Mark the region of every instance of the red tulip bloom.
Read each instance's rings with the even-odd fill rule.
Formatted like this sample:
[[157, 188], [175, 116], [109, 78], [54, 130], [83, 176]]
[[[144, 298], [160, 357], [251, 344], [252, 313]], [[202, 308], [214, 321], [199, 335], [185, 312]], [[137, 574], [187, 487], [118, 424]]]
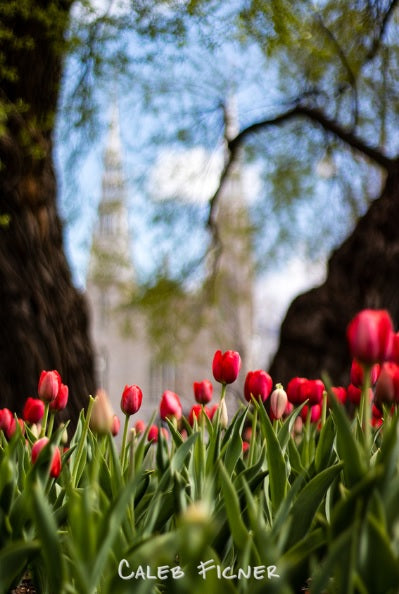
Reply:
[[156, 442], [158, 441], [158, 437], [159, 431], [158, 426], [154, 425], [151, 425], [147, 436], [147, 440], [150, 442]]
[[122, 412], [126, 415], [130, 416], [136, 413], [140, 409], [142, 402], [143, 395], [141, 390], [139, 386], [135, 385], [126, 385], [123, 391], [120, 404]]
[[188, 421], [191, 426], [195, 425], [194, 424], [194, 419], [200, 420], [201, 415], [204, 414], [209, 417], [210, 412], [208, 408], [203, 406], [199, 404], [196, 404], [191, 407], [188, 417]]
[[262, 370], [257, 370], [253, 371], [249, 371], [246, 377], [244, 387], [244, 393], [245, 399], [249, 402], [251, 402], [253, 396], [257, 400], [262, 400], [260, 401], [265, 402], [271, 392], [273, 386], [273, 382], [271, 377], [266, 371]]
[[399, 332], [393, 334], [392, 341], [392, 347], [391, 360], [397, 364], [399, 365]]
[[69, 390], [68, 386], [61, 383], [59, 390], [56, 397], [50, 403], [49, 408], [54, 411], [60, 411], [66, 408], [68, 402]]
[[193, 387], [195, 400], [200, 404], [207, 404], [211, 401], [213, 392], [213, 384], [207, 379], [200, 382], [194, 382]]
[[310, 420], [312, 423], [316, 423], [320, 420], [321, 416], [322, 409], [320, 404], [316, 404], [310, 406], [306, 405], [301, 409], [300, 414], [301, 417], [303, 421], [306, 421], [308, 415], [310, 410]]
[[28, 397], [25, 403], [23, 410], [22, 416], [25, 421], [29, 423], [37, 423], [43, 418], [45, 406], [43, 401], [37, 398]]
[[[361, 398], [361, 389], [357, 387], [352, 384], [350, 384], [347, 389], [347, 399], [351, 402], [357, 406], [361, 405], [360, 404]], [[369, 396], [370, 402], [373, 398], [373, 393], [371, 387], [369, 390]]]
[[[60, 451], [57, 446], [54, 450], [51, 462], [50, 471], [50, 476], [53, 478], [57, 478], [61, 471], [61, 456]], [[49, 443], [49, 439], [46, 437], [42, 437], [41, 439], [37, 440], [34, 444], [32, 448], [31, 457], [32, 462], [34, 465], [38, 457], [43, 448]]]
[[59, 373], [55, 370], [51, 371], [42, 371], [39, 379], [38, 388], [38, 392], [39, 398], [46, 402], [50, 402], [55, 399], [57, 395], [61, 385], [61, 378]]
[[347, 395], [347, 391], [345, 387], [339, 386], [337, 387], [332, 387], [331, 390], [333, 393], [336, 399], [342, 404], [346, 403]]
[[241, 366], [241, 358], [238, 352], [229, 350], [224, 353], [219, 350], [215, 352], [212, 365], [213, 374], [216, 381], [223, 384], [231, 384], [237, 379]]
[[160, 404], [160, 415], [162, 420], [173, 417], [179, 420], [182, 415], [182, 408], [179, 396], [172, 391], [167, 390], [163, 393]]
[[310, 405], [314, 405], [319, 404], [322, 400], [323, 392], [325, 389], [324, 385], [322, 381], [318, 379], [314, 380], [307, 380], [299, 385], [299, 396], [301, 404], [307, 400]]
[[390, 358], [392, 350], [393, 338], [393, 330], [391, 317], [386, 310], [377, 310], [365, 309], [357, 314], [348, 325], [347, 332], [347, 336], [349, 347], [352, 357], [367, 365], [371, 365], [375, 363], [381, 363]]
[[396, 363], [390, 362], [386, 362], [382, 365], [381, 370], [375, 389], [375, 401], [378, 403], [384, 403], [391, 404], [394, 402], [399, 403], [399, 367]]
[[13, 414], [12, 413], [8, 408], [5, 408], [0, 410], [0, 430], [3, 430], [4, 434], [7, 435], [13, 422], [14, 418]]
[[307, 382], [307, 379], [302, 377], [293, 377], [289, 382], [286, 389], [288, 400], [294, 405], [298, 405], [302, 403], [301, 397], [300, 388], [303, 383]]
[[[364, 380], [364, 372], [363, 365], [355, 359], [352, 362], [350, 373], [350, 382], [354, 385], [358, 387], [362, 387]], [[376, 384], [380, 371], [380, 365], [377, 363], [371, 367], [370, 376], [370, 380], [372, 385]]]

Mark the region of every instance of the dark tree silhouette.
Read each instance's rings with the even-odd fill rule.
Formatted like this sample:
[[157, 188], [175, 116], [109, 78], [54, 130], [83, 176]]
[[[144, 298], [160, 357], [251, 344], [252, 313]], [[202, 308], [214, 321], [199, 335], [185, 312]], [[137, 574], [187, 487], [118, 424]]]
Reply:
[[67, 416], [76, 420], [78, 413], [95, 387], [92, 349], [88, 337], [88, 317], [84, 298], [73, 286], [63, 247], [62, 224], [57, 213], [56, 200], [57, 190], [52, 157], [54, 120], [57, 107], [65, 46], [63, 42], [72, 2], [66, 0], [55, 2], [48, 0], [23, 2], [1, 2], [0, 13], [3, 31], [12, 32], [12, 36], [1, 35], [0, 40], [0, 55], [1, 105], [5, 115], [0, 133], [0, 345], [0, 405], [9, 407], [20, 414], [25, 397], [37, 394], [37, 383], [41, 369], [57, 369], [70, 389], [70, 403]]

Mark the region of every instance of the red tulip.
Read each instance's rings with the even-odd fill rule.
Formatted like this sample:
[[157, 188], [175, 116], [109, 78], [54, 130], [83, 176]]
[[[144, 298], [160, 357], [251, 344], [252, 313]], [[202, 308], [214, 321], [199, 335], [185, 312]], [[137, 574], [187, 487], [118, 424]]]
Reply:
[[140, 409], [142, 402], [143, 395], [141, 389], [136, 385], [126, 385], [123, 391], [120, 404], [122, 412], [126, 415], [130, 416], [136, 413]]
[[216, 381], [223, 384], [228, 384], [232, 383], [237, 379], [241, 365], [241, 358], [238, 352], [229, 350], [223, 353], [219, 350], [215, 352], [212, 365], [213, 374]]
[[61, 379], [60, 375], [57, 370], [47, 371], [43, 370], [40, 376], [38, 386], [38, 390], [39, 398], [47, 402], [50, 402], [55, 399], [57, 395], [61, 385]]
[[289, 401], [294, 405], [298, 405], [302, 403], [300, 390], [300, 386], [308, 380], [302, 377], [293, 377], [289, 382], [287, 386], [287, 396]]
[[397, 364], [399, 364], [399, 332], [393, 334], [392, 341], [392, 347], [391, 360]]
[[255, 371], [249, 371], [246, 377], [244, 387], [244, 393], [245, 399], [249, 402], [251, 402], [253, 396], [257, 400], [262, 400], [264, 403], [269, 396], [273, 386], [273, 382], [271, 377], [266, 371], [262, 370], [257, 370]]
[[212, 400], [213, 387], [212, 383], [206, 379], [200, 382], [194, 382], [193, 387], [195, 400], [200, 404], [207, 404]]
[[191, 426], [195, 425], [194, 424], [194, 419], [200, 420], [201, 415], [204, 414], [209, 417], [210, 412], [208, 408], [203, 406], [199, 404], [196, 404], [191, 407], [188, 417], [188, 421]]
[[147, 436], [147, 440], [150, 442], [157, 442], [158, 440], [159, 429], [158, 428], [156, 425], [151, 425]]
[[332, 387], [331, 390], [333, 393], [336, 399], [343, 405], [346, 401], [347, 397], [347, 392], [346, 388], [339, 386], [337, 387]]
[[174, 417], [178, 420], [182, 417], [182, 408], [179, 396], [175, 393], [167, 389], [163, 394], [161, 399], [160, 406], [160, 415], [162, 420], [166, 420], [166, 418]]
[[8, 408], [5, 408], [0, 410], [0, 430], [3, 430], [4, 434], [7, 435], [13, 422], [14, 418], [13, 414], [12, 413]]
[[301, 409], [300, 414], [301, 417], [303, 421], [306, 421], [308, 415], [310, 410], [310, 421], [313, 423], [320, 421], [322, 409], [320, 404], [315, 404], [310, 406], [306, 405]]
[[244, 454], [247, 452], [250, 446], [250, 445], [247, 441], [243, 441], [242, 444], [242, 450]]
[[25, 421], [31, 423], [37, 423], [43, 418], [45, 406], [43, 401], [37, 398], [28, 397], [25, 403], [23, 410], [22, 416]]
[[390, 362], [386, 362], [381, 366], [381, 370], [375, 389], [375, 401], [378, 403], [384, 403], [391, 404], [394, 402], [399, 402], [399, 367], [396, 363]]
[[50, 403], [49, 408], [54, 411], [60, 411], [65, 409], [67, 405], [69, 393], [69, 389], [68, 386], [61, 383], [59, 390], [56, 397]]
[[370, 365], [383, 362], [391, 356], [393, 340], [393, 330], [391, 317], [386, 310], [377, 310], [365, 309], [357, 314], [348, 325], [347, 330], [347, 337], [352, 357], [358, 359], [362, 364]]
[[307, 380], [299, 385], [299, 396], [301, 404], [307, 400], [310, 405], [314, 405], [319, 404], [322, 400], [323, 392], [325, 389], [324, 385], [322, 381], [318, 379], [314, 380]]
[[[352, 362], [350, 373], [350, 382], [354, 385], [358, 387], [362, 387], [364, 380], [364, 372], [363, 365], [355, 359]], [[376, 384], [380, 371], [380, 365], [377, 363], [371, 367], [370, 376], [370, 380], [372, 385]]]
[[[53, 478], [57, 478], [61, 471], [61, 456], [60, 451], [57, 446], [54, 450], [51, 462], [50, 471], [50, 476]], [[49, 443], [49, 439], [46, 437], [42, 437], [41, 439], [37, 440], [34, 444], [32, 448], [31, 457], [32, 462], [34, 465], [38, 457], [43, 448]]]
[[[360, 404], [361, 398], [361, 389], [357, 387], [352, 384], [350, 384], [347, 389], [347, 399], [351, 402], [357, 406], [361, 405]], [[369, 397], [370, 401], [371, 401], [373, 397], [373, 393], [371, 387], [369, 390]]]

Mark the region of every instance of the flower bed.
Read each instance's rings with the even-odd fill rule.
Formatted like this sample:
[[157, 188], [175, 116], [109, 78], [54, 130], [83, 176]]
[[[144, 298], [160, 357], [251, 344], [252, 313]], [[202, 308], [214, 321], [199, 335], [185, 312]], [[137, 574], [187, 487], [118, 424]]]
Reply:
[[29, 574], [31, 592], [93, 594], [136, 592], [140, 593], [301, 592], [350, 592], [393, 593], [399, 590], [399, 452], [397, 403], [399, 399], [398, 341], [387, 313], [367, 310], [357, 315], [347, 330], [352, 355], [356, 357], [351, 370], [351, 388], [330, 387], [328, 379], [293, 378], [286, 387], [275, 386], [264, 369], [247, 372], [243, 405], [229, 423], [226, 412], [227, 385], [236, 381], [241, 362], [238, 352], [216, 352], [212, 368], [220, 389], [218, 402], [212, 406], [212, 384], [207, 380], [193, 384], [196, 403], [185, 417], [178, 395], [168, 390], [161, 397], [158, 423], [132, 423], [132, 418], [139, 411], [143, 396], [138, 386], [126, 386], [121, 398], [121, 410], [124, 416], [122, 447], [117, 451], [113, 437], [120, 427], [103, 391], [89, 401], [86, 412], [82, 411], [76, 430], [66, 447], [64, 426], [55, 428], [57, 411], [67, 406], [67, 388], [55, 370], [41, 373], [37, 399], [27, 399], [22, 421], [6, 409], [0, 410], [0, 592], [10, 592]]

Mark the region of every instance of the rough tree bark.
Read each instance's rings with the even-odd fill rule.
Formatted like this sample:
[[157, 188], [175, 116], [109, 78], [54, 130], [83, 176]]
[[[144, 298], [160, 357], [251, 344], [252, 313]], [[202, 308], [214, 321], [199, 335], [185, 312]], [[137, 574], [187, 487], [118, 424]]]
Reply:
[[317, 378], [323, 370], [327, 372], [334, 384], [348, 385], [351, 359], [346, 344], [346, 326], [355, 313], [364, 308], [386, 308], [391, 313], [396, 329], [399, 321], [399, 162], [389, 170], [381, 196], [373, 202], [366, 214], [359, 220], [352, 233], [329, 259], [326, 281], [320, 286], [297, 297], [290, 306], [282, 325], [279, 346], [270, 368], [270, 373], [275, 380], [285, 383], [294, 375]]
[[13, 31], [15, 43], [8, 40], [0, 41], [0, 54], [5, 57], [6, 70], [1, 72], [1, 100], [7, 111], [5, 128], [0, 137], [0, 216], [0, 407], [8, 407], [20, 414], [25, 397], [37, 394], [38, 377], [42, 369], [59, 369], [64, 383], [69, 384], [70, 398], [67, 416], [76, 420], [79, 411], [95, 388], [93, 354], [88, 335], [88, 317], [84, 298], [73, 286], [63, 247], [62, 225], [56, 207], [56, 185], [52, 155], [52, 137], [62, 69], [62, 42], [67, 24], [71, 1], [50, 2], [50, 0], [38, 3], [33, 0], [19, 4], [25, 8], [7, 10], [7, 1], [0, 10], [3, 26]]

